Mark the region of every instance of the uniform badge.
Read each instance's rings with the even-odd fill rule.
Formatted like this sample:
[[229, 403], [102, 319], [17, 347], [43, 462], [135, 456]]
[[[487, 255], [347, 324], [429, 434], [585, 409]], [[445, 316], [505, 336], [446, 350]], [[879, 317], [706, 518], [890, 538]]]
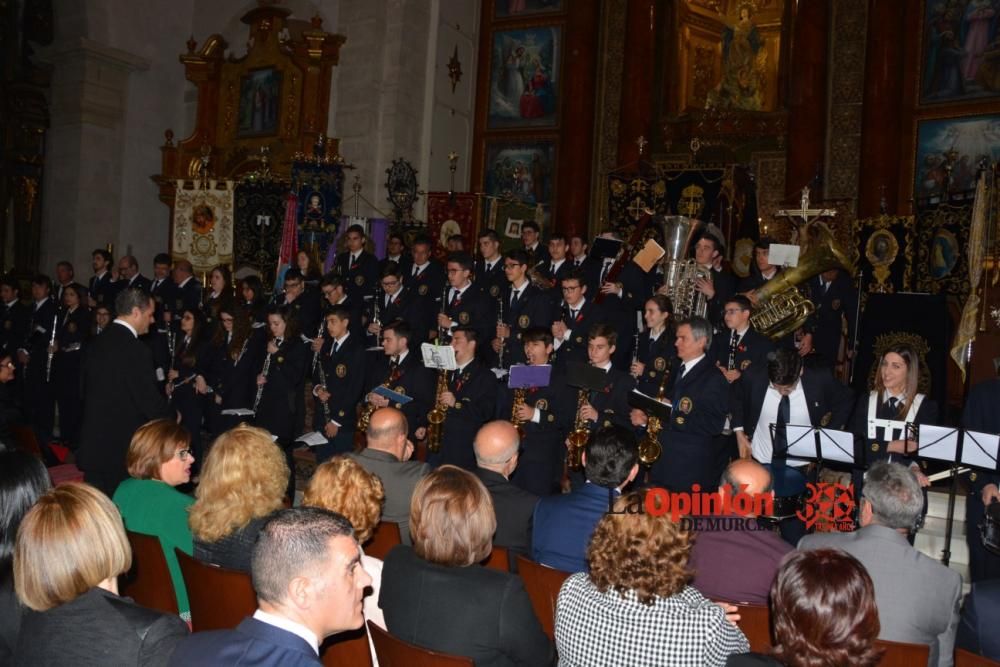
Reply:
[[678, 403], [678, 410], [685, 414], [690, 414], [693, 408], [693, 401], [688, 397], [682, 397]]
[[971, 472], [969, 476], [970, 481], [975, 482], [977, 478], [977, 473], [975, 472]]
[[460, 312], [458, 318], [460, 323], [464, 325], [468, 324], [470, 320], [470, 315], [466, 312]]
[[357, 275], [355, 279], [355, 283], [359, 286], [363, 286], [365, 282], [364, 276], [362, 275]]
[[652, 370], [648, 372], [650, 378], [655, 378], [656, 376], [656, 371]]
[[337, 378], [344, 378], [347, 373], [347, 369], [345, 364], [338, 364], [335, 370]]
[[418, 294], [421, 296], [425, 296], [428, 292], [428, 287], [425, 283], [418, 288]]
[[70, 322], [67, 326], [67, 331], [70, 333], [75, 333], [77, 330], [77, 326], [74, 322]]
[[279, 363], [283, 363], [284, 359], [282, 356], [278, 356], [276, 360], [278, 364]]
[[548, 422], [554, 422], [555, 418], [554, 415], [553, 415], [550, 413], [547, 418]]
[[821, 427], [826, 427], [831, 422], [832, 418], [832, 412], [828, 412], [822, 416], [820, 423]]
[[543, 411], [548, 409], [548, 403], [546, 399], [540, 399], [534, 404], [536, 408]]
[[402, 386], [398, 386], [393, 390], [397, 393], [404, 395], [406, 395], [406, 392], [404, 387]]
[[523, 329], [528, 327], [530, 323], [530, 319], [528, 315], [521, 315], [518, 320], [519, 327]]
[[666, 359], [662, 357], [657, 357], [654, 361], [654, 368], [658, 371], [663, 372], [666, 368]]
[[491, 296], [495, 298], [499, 295], [500, 289], [499, 285], [493, 285], [492, 287], [491, 285], [489, 292]]
[[877, 443], [872, 443], [871, 447], [871, 451], [876, 452], [880, 451], [879, 450], [879, 444]]
[[831, 308], [834, 310], [839, 310], [841, 307], [841, 301], [840, 299], [836, 299], [831, 302]]
[[740, 365], [740, 369], [741, 371], [745, 371], [751, 364], [751, 360], [743, 360]]
[[676, 424], [681, 425], [685, 423], [684, 417], [678, 415], [675, 419]]

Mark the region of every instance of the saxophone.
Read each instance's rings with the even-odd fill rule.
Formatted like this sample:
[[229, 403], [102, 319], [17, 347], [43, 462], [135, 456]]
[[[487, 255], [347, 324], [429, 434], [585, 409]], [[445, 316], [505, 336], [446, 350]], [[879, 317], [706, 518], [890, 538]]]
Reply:
[[517, 415], [520, 407], [526, 404], [525, 399], [526, 392], [524, 388], [516, 388], [514, 391], [514, 398], [511, 411], [511, 422], [517, 429], [519, 439], [524, 439], [525, 433], [523, 425], [524, 423]]
[[580, 417], [580, 411], [587, 401], [589, 390], [585, 389], [580, 389], [578, 395], [577, 409], [576, 410], [577, 416], [574, 424], [574, 428], [570, 433], [567, 439], [567, 464], [570, 469], [579, 470], [582, 466], [582, 455], [585, 447], [589, 439], [590, 432], [585, 420]]
[[429, 424], [427, 431], [427, 448], [429, 452], [434, 453], [438, 452], [441, 447], [441, 440], [447, 408], [441, 401], [442, 394], [447, 391], [447, 370], [441, 369], [438, 376], [436, 391], [436, 399], [434, 408], [428, 413], [427, 417]]
[[[642, 464], [649, 466], [656, 462], [662, 454], [662, 447], [658, 440], [658, 435], [663, 426], [659, 417], [649, 414], [647, 420], [646, 433], [640, 442], [638, 447], [639, 459]], [[662, 403], [665, 397], [665, 389], [670, 373], [668, 368], [664, 373], [659, 386], [656, 400]]]
[[[366, 401], [356, 423], [356, 431], [361, 432], [366, 431], [370, 423], [370, 419], [376, 409], [375, 405], [368, 401]], [[390, 363], [389, 372], [387, 378], [380, 386], [386, 389], [390, 387], [395, 378], [396, 369]]]

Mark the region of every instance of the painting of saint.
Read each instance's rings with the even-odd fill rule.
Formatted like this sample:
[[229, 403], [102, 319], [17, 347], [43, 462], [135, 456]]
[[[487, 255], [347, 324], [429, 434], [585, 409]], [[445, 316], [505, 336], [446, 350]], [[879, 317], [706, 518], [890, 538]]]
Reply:
[[974, 116], [970, 117], [920, 121], [918, 125], [917, 152], [915, 159], [914, 193], [916, 197], [940, 196], [949, 193], [969, 191], [974, 189], [978, 165], [984, 158], [989, 161], [1000, 159], [1000, 116]]
[[925, 0], [922, 55], [921, 94], [922, 103], [951, 102], [1000, 95], [1000, 43], [998, 29], [1000, 14], [1000, 0]]
[[495, 18], [510, 18], [536, 14], [558, 12], [563, 10], [563, 0], [495, 0]]
[[239, 121], [237, 132], [237, 138], [272, 135], [277, 133], [281, 88], [281, 72], [272, 68], [251, 71], [242, 79], [240, 90]]
[[215, 216], [211, 207], [205, 204], [194, 207], [192, 215], [192, 228], [194, 233], [202, 235], [208, 234], [214, 229], [215, 221]]
[[533, 206], [539, 204], [547, 205], [552, 203], [554, 187], [555, 146], [553, 141], [540, 140], [520, 143], [496, 142], [488, 143], [486, 152], [485, 189], [488, 194]]
[[559, 57], [561, 42], [561, 27], [539, 27], [495, 32], [493, 43], [488, 114], [488, 124], [491, 129], [514, 127], [535, 127], [555, 125], [558, 107]]
[[723, 32], [722, 72], [719, 84], [708, 94], [707, 103], [708, 108], [732, 109], [759, 111], [763, 109], [763, 92], [766, 73], [766, 60], [767, 52], [763, 48], [763, 41], [752, 19], [752, 7], [748, 2], [740, 5], [738, 18], [734, 26], [727, 26]]

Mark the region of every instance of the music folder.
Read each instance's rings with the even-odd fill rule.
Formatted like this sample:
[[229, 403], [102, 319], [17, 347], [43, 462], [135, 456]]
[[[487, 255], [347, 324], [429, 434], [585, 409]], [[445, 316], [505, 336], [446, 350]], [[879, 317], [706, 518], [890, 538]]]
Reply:
[[508, 381], [508, 388], [516, 389], [549, 387], [552, 367], [551, 365], [522, 365], [518, 364], [510, 367]]
[[598, 237], [593, 240], [587, 256], [600, 262], [607, 258], [613, 258], [617, 256], [620, 249], [623, 244], [622, 240]]
[[405, 405], [413, 400], [413, 398], [404, 394], [399, 393], [383, 386], [377, 386], [371, 391], [374, 393], [387, 399], [392, 403], [397, 403], [401, 405]]
[[603, 370], [581, 362], [568, 362], [566, 380], [567, 385], [580, 389], [584, 389], [596, 391], [602, 391], [607, 384], [608, 378], [607, 373]]
[[655, 398], [639, 391], [640, 390], [634, 389], [629, 393], [628, 400], [629, 406], [643, 411], [649, 416], [656, 416], [663, 422], [669, 421], [671, 413], [671, 407], [669, 403], [660, 402]]

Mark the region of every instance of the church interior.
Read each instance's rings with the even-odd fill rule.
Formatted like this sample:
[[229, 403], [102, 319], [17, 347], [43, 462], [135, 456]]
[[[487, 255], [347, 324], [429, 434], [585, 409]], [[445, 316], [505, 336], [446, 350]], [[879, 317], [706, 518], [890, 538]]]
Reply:
[[[667, 273], [676, 252], [693, 255], [693, 238], [667, 239], [671, 220], [691, 221], [719, 241], [721, 266], [743, 285], [761, 272], [755, 248], [765, 247], [787, 280], [773, 291], [810, 309], [808, 290], [839, 276], [847, 296], [832, 300], [836, 334], [828, 361], [838, 382], [864, 393], [877, 385], [878, 362], [892, 346], [906, 345], [920, 356], [919, 391], [937, 402], [941, 426], [959, 427], [971, 388], [1000, 375], [1000, 0], [94, 0], [0, 0], [0, 273], [24, 284], [68, 261], [84, 283], [96, 249], [136, 258], [148, 276], [158, 253], [189, 262], [202, 284], [222, 264], [236, 281], [257, 275], [269, 294], [300, 249], [329, 272], [355, 224], [366, 230], [367, 250], [383, 261], [394, 233], [408, 241], [430, 237], [433, 258], [446, 265], [453, 246], [476, 256], [484, 232], [495, 231], [502, 252], [521, 248], [524, 231], [536, 223], [543, 246], [551, 235], [590, 243], [611, 236], [635, 266]], [[924, 473], [938, 472], [917, 549], [970, 579], [965, 538], [979, 526], [961, 523], [964, 499], [976, 484], [958, 473], [959, 449], [951, 461], [938, 457]], [[998, 475], [994, 442], [991, 475]]]

